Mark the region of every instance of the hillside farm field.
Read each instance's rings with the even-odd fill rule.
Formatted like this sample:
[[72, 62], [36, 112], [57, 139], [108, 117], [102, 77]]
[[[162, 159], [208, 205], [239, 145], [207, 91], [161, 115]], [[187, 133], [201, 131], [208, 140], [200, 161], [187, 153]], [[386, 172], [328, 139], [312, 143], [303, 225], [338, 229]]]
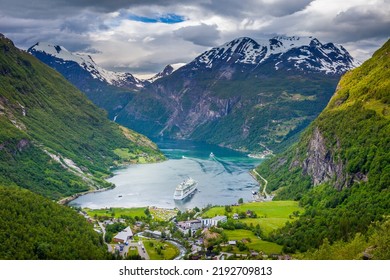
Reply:
[[298, 214], [303, 212], [303, 208], [299, 206], [297, 201], [272, 201], [268, 202], [256, 202], [246, 203], [239, 205], [235, 206], [231, 206], [231, 212], [226, 212], [225, 207], [221, 206], [214, 207], [205, 212], [201, 217], [213, 217], [219, 215], [223, 215], [232, 216], [236, 213], [240, 213], [244, 212], [251, 211], [257, 215], [257, 218], [245, 218], [238, 220], [248, 225], [252, 224], [255, 226], [258, 224], [261, 228], [263, 232], [267, 235], [272, 231], [285, 225], [287, 221], [293, 221], [296, 216], [292, 213]]

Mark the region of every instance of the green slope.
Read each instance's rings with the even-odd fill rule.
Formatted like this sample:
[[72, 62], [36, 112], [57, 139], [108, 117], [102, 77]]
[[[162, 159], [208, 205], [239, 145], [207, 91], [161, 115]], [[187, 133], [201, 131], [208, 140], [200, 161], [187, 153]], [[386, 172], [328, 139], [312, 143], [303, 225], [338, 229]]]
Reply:
[[86, 221], [85, 218], [78, 214], [73, 210], [55, 203], [29, 191], [17, 188], [8, 188], [0, 187], [0, 259], [26, 259], [30, 260], [37, 259], [107, 259], [109, 256], [105, 245], [99, 236]]
[[306, 207], [305, 214], [295, 223], [290, 224], [274, 236], [274, 240], [284, 245], [285, 250], [290, 252], [301, 251], [320, 246], [325, 237], [332, 243], [337, 240], [349, 241], [357, 232], [364, 233], [372, 221], [381, 220], [390, 213], [390, 71], [390, 40], [372, 56], [373, 57], [358, 68], [346, 74], [341, 80], [335, 94], [326, 108], [303, 134], [299, 142], [284, 153], [260, 165], [256, 170], [270, 182], [266, 189], [275, 190], [277, 199], [299, 199], [301, 204]]
[[[121, 127], [107, 120], [105, 112], [94, 105], [86, 97], [59, 74], [30, 55], [14, 47], [13, 42], [0, 35], [0, 183], [7, 185], [14, 183], [18, 185], [55, 199], [85, 190], [109, 186], [102, 179], [110, 174], [109, 167], [122, 162], [155, 161], [163, 159], [162, 155], [151, 141], [139, 134]], [[126, 150], [126, 154], [120, 152]]]

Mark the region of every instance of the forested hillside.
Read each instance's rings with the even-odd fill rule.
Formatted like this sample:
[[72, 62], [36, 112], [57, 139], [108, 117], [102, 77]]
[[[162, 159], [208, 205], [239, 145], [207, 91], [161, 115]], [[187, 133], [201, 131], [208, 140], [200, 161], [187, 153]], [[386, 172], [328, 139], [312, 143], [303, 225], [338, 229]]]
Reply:
[[72, 209], [62, 206], [29, 191], [18, 188], [4, 187], [0, 186], [0, 259], [26, 259], [30, 260], [39, 259], [106, 259], [110, 257], [101, 237], [87, 223], [84, 217], [78, 214]]
[[78, 90], [63, 78], [60, 74], [30, 55], [16, 48], [10, 40], [1, 35], [0, 42], [0, 183], [6, 186], [15, 184], [51, 198], [56, 199], [82, 191], [104, 187], [110, 185], [102, 179], [110, 174], [109, 167], [122, 162], [151, 162], [160, 160], [164, 158], [155, 145], [147, 138], [137, 133], [119, 126], [107, 120], [105, 112], [94, 105]]
[[274, 240], [284, 245], [284, 250], [288, 252], [305, 251], [310, 248], [320, 246], [325, 238], [331, 243], [339, 240], [348, 241], [354, 238], [356, 233], [365, 234], [372, 221], [382, 221], [386, 215], [390, 214], [390, 59], [390, 40], [372, 56], [373, 57], [358, 68], [348, 73], [341, 79], [336, 92], [327, 107], [303, 134], [300, 141], [283, 154], [267, 161], [256, 169], [269, 181], [267, 188], [276, 191], [276, 199], [297, 199], [307, 209], [297, 222], [289, 224], [279, 232], [274, 234]]

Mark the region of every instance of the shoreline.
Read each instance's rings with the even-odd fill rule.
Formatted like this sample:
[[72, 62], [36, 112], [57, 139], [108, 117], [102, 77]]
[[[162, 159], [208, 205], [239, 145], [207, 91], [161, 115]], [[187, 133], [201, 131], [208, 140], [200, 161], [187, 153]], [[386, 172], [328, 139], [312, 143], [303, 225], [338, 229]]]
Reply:
[[[76, 193], [70, 196], [61, 199], [56, 202], [61, 205], [66, 205], [70, 202], [82, 196], [93, 193], [97, 193], [106, 191], [114, 189], [116, 187], [114, 183], [113, 186], [112, 186], [105, 188], [90, 190], [84, 192]], [[103, 178], [102, 179], [108, 182], [109, 181], [106, 180], [111, 178], [115, 175], [112, 171], [118, 170], [119, 169], [123, 169], [129, 166], [137, 164], [151, 164], [163, 162], [169, 159], [165, 157], [163, 160], [159, 161], [140, 163], [128, 162], [124, 162], [115, 166], [110, 166], [109, 168], [110, 174]]]
[[72, 195], [61, 199], [56, 202], [61, 205], [66, 205], [70, 202], [82, 196], [93, 193], [97, 193], [107, 191], [115, 188], [116, 187], [114, 184], [113, 186], [106, 188], [99, 189], [95, 190], [90, 190]]

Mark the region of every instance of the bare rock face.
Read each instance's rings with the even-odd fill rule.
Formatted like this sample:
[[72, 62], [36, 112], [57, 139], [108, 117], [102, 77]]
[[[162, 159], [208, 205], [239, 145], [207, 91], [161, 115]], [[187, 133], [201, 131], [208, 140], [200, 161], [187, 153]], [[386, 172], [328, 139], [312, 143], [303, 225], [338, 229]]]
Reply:
[[305, 175], [309, 175], [312, 179], [314, 186], [318, 185], [325, 182], [332, 180], [336, 188], [340, 190], [347, 185], [347, 180], [345, 172], [345, 166], [341, 160], [335, 160], [334, 156], [330, 150], [326, 147], [325, 140], [318, 127], [316, 127], [309, 142], [306, 159], [302, 163], [303, 172]]

